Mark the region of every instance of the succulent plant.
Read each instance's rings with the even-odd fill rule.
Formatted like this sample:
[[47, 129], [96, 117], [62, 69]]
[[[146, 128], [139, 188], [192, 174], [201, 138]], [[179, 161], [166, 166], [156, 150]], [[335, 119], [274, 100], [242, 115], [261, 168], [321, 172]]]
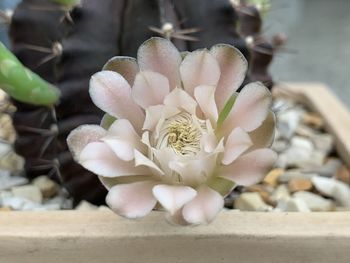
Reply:
[[[69, 132], [81, 124], [98, 124], [103, 113], [93, 105], [88, 94], [88, 83], [90, 76], [101, 69], [108, 59], [116, 55], [135, 56], [139, 45], [151, 36], [160, 35], [171, 40], [180, 51], [193, 50], [212, 46], [218, 43], [226, 43], [236, 46], [248, 60], [250, 66], [245, 82], [258, 79], [271, 88], [272, 81], [267, 69], [278, 46], [262, 37], [262, 29], [261, 6], [259, 1], [249, 1], [207, 0], [204, 5], [203, 0], [153, 0], [149, 1], [135, 0], [106, 0], [102, 1], [88, 0], [23, 0], [17, 7], [8, 21], [13, 52], [24, 65], [35, 72], [48, 82], [54, 84], [61, 92], [60, 103], [54, 107], [38, 106], [21, 102], [14, 96], [13, 102], [18, 109], [13, 118], [15, 128], [17, 132], [16, 151], [26, 158], [26, 172], [29, 178], [44, 174], [48, 174], [62, 183], [74, 197], [76, 201], [83, 199], [96, 203], [104, 203], [105, 191], [95, 176], [74, 162], [66, 144], [66, 138]], [[91, 191], [81, 191], [81, 189], [91, 189]]]

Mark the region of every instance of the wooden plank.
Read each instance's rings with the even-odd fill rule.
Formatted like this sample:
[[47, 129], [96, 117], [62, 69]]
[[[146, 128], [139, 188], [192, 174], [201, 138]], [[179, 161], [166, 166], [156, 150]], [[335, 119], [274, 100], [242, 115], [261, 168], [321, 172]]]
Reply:
[[[248, 262], [349, 262], [350, 240], [350, 212], [313, 213], [267, 213], [226, 211], [221, 213], [216, 221], [212, 225], [193, 227], [178, 227], [165, 223], [162, 212], [153, 212], [147, 218], [136, 222], [123, 219], [108, 211], [90, 212], [59, 211], [55, 212], [0, 212], [0, 263], [69, 262], [121, 262], [140, 262], [144, 263], [173, 262], [185, 263]], [[292, 84], [286, 89], [277, 88], [275, 93], [288, 91], [311, 106], [324, 117], [328, 131], [335, 136], [337, 149], [344, 160], [350, 165], [350, 141], [349, 137], [350, 125], [350, 116], [347, 110], [327, 88], [319, 84]]]
[[59, 211], [61, 212], [0, 212], [0, 262], [8, 263], [67, 262], [141, 262], [145, 263], [172, 262], [206, 263], [223, 262], [294, 262], [349, 262], [350, 240], [350, 213], [339, 212], [329, 213], [268, 213], [227, 211], [222, 213], [214, 223], [208, 226], [186, 227], [173, 226], [163, 221], [163, 212], [154, 212], [146, 218], [139, 222], [125, 220], [108, 211], [90, 212]]
[[346, 106], [339, 100], [331, 90], [321, 83], [289, 83], [277, 86], [274, 91], [275, 96], [282, 96], [280, 95], [292, 96], [308, 105], [317, 112], [324, 118], [326, 130], [335, 137], [335, 144], [337, 151], [345, 163], [350, 167], [350, 113]]

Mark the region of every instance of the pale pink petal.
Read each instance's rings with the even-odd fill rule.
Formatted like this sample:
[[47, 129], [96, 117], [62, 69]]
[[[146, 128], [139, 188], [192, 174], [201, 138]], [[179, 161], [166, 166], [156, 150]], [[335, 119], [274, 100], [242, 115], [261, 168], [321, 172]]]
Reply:
[[218, 175], [225, 178], [229, 179], [233, 181], [239, 185], [249, 186], [257, 183], [261, 181], [271, 168], [275, 162], [277, 158], [277, 154], [273, 151], [269, 149], [264, 148], [253, 151], [241, 156], [237, 159], [231, 164], [226, 166], [221, 166]]
[[101, 140], [106, 143], [117, 156], [119, 158], [124, 161], [130, 161], [134, 159], [134, 151], [135, 147], [130, 143], [126, 141], [116, 137], [107, 136], [107, 137], [102, 138]]
[[146, 147], [141, 141], [141, 139], [134, 129], [132, 125], [128, 120], [124, 119], [118, 119], [113, 122], [108, 131], [108, 135], [100, 139], [105, 142], [114, 152], [119, 158], [125, 161], [131, 161], [134, 157], [134, 148], [142, 152], [146, 152]]
[[132, 90], [132, 94], [133, 98], [138, 105], [144, 109], [154, 105], [162, 104], [165, 97], [169, 92], [169, 83], [167, 78], [160, 74], [156, 72], [148, 71], [142, 71], [137, 74]]
[[137, 167], [141, 166], [142, 167], [147, 167], [151, 168], [155, 173], [156, 171], [156, 175], [164, 175], [164, 172], [151, 160], [138, 151], [136, 150], [134, 151], [135, 161], [135, 166]]
[[170, 223], [174, 225], [181, 225], [183, 226], [190, 225], [184, 218], [182, 213], [182, 209], [178, 209], [174, 214], [168, 213], [166, 213], [166, 220]]
[[133, 124], [137, 131], [140, 131], [142, 127], [144, 119], [144, 114], [141, 109], [133, 100], [131, 94], [131, 90], [130, 86], [124, 78], [119, 74], [115, 72], [111, 71], [102, 71], [95, 74], [91, 77], [89, 90], [91, 98], [95, 105], [104, 111], [117, 118], [122, 118], [130, 120], [132, 124]]
[[139, 67], [135, 58], [124, 56], [115, 56], [107, 61], [102, 70], [106, 70], [113, 71], [118, 73], [126, 79], [130, 86], [132, 86], [136, 75], [139, 71]]
[[119, 120], [115, 120], [108, 130], [108, 136], [114, 136], [120, 138], [129, 142], [134, 145], [135, 145], [140, 141], [140, 137], [136, 132], [133, 126], [129, 120], [125, 119], [117, 119]]
[[184, 206], [182, 212], [184, 219], [188, 222], [192, 224], [207, 224], [213, 221], [217, 215], [222, 209], [224, 205], [224, 200], [222, 196], [217, 192], [205, 185], [202, 185], [197, 191], [197, 196], [191, 201]]
[[204, 152], [209, 153], [213, 152], [217, 146], [218, 145], [218, 141], [216, 136], [215, 133], [205, 133], [207, 134], [203, 134], [201, 138], [201, 148]]
[[157, 180], [157, 178], [149, 175], [133, 175], [131, 176], [112, 177], [108, 177], [98, 176], [98, 177], [101, 182], [105, 187], [108, 190], [112, 188], [114, 186], [118, 184], [124, 184], [138, 182], [142, 181]]
[[144, 152], [145, 148], [141, 141], [141, 137], [137, 134], [133, 126], [130, 122], [129, 120], [123, 119], [119, 119], [115, 121], [114, 122], [110, 127], [107, 134], [109, 136], [116, 137], [122, 140], [126, 141], [131, 144], [134, 148], [140, 150], [138, 151]]
[[134, 162], [126, 162], [118, 158], [112, 150], [103, 142], [92, 142], [87, 145], [81, 152], [79, 159], [79, 163], [84, 167], [94, 173], [101, 176], [108, 177], [115, 177], [133, 175], [146, 175], [150, 172], [146, 168], [142, 167], [135, 167]]
[[191, 114], [195, 114], [197, 103], [190, 95], [183, 90], [179, 88], [176, 88], [170, 92], [171, 93], [167, 95], [164, 100], [164, 104], [170, 106], [179, 108], [184, 110]]
[[165, 175], [171, 178], [173, 171], [169, 166], [170, 162], [173, 161], [177, 160], [182, 156], [177, 155], [171, 148], [167, 147], [160, 149], [154, 149], [153, 153], [154, 153], [155, 158], [159, 164], [160, 167], [163, 172], [164, 170]]
[[259, 148], [264, 148], [269, 147], [271, 146], [274, 139], [276, 122], [275, 114], [271, 111], [270, 111], [267, 117], [261, 125], [256, 129], [249, 133], [249, 135], [253, 142], [253, 146], [249, 149], [251, 150]]
[[82, 125], [71, 131], [67, 138], [67, 145], [75, 160], [79, 160], [79, 157], [81, 152], [85, 146], [91, 142], [93, 142], [97, 141], [101, 138], [106, 135], [107, 131], [101, 127], [97, 125]]
[[142, 181], [126, 184], [122, 184], [114, 186], [110, 189], [106, 198], [106, 203], [113, 211], [119, 215], [132, 219], [140, 218], [145, 216], [151, 212], [157, 202], [152, 193], [152, 189], [155, 184], [155, 181]]
[[193, 199], [196, 195], [196, 191], [192, 188], [188, 186], [180, 186], [160, 184], [153, 187], [153, 194], [158, 201], [159, 201], [162, 206], [172, 214], [173, 214], [184, 205]]
[[181, 181], [187, 185], [197, 185], [204, 182], [208, 177], [212, 175], [216, 166], [216, 155], [207, 155], [196, 159], [187, 159], [183, 158], [183, 160], [173, 160], [169, 162], [169, 166], [173, 171], [177, 172], [181, 179]]
[[223, 123], [222, 130], [223, 128], [223, 134], [227, 134], [231, 132], [235, 127], [240, 127], [246, 131], [249, 132], [255, 129], [261, 125], [266, 118], [269, 112], [269, 108], [272, 100], [270, 91], [262, 84], [258, 82], [254, 82], [249, 84], [245, 86], [239, 94], [237, 98], [231, 111], [226, 119]]
[[176, 107], [174, 107], [166, 105], [154, 105], [156, 106], [151, 106], [146, 109], [146, 114], [145, 121], [143, 126], [143, 130], [147, 130], [154, 131], [154, 130], [161, 119], [165, 119], [180, 113], [180, 110]]
[[252, 141], [249, 136], [244, 130], [239, 127], [236, 127], [231, 133], [226, 140], [225, 149], [222, 161], [223, 164], [227, 165], [231, 163], [236, 159], [249, 148], [252, 146]]
[[196, 100], [197, 100], [198, 104], [202, 111], [205, 117], [210, 120], [213, 126], [215, 127], [218, 117], [218, 110], [216, 105], [214, 96], [216, 87], [214, 86], [205, 86], [201, 85], [203, 86], [197, 86], [194, 91], [194, 95]]
[[203, 85], [212, 86], [216, 86], [219, 80], [220, 76], [220, 69], [218, 64], [215, 58], [206, 50], [197, 50], [188, 54], [184, 59], [181, 64], [180, 69], [181, 78], [184, 86], [185, 91], [192, 96], [194, 95], [194, 89], [198, 86]]
[[239, 50], [234, 47], [230, 45], [224, 44], [219, 44], [212, 47], [210, 51], [212, 55], [217, 61], [219, 65], [221, 73], [218, 85], [216, 90], [215, 97], [218, 109], [221, 111], [228, 100], [235, 91], [239, 88], [243, 81], [245, 77], [248, 65], [247, 61]]
[[170, 41], [163, 38], [153, 37], [142, 44], [139, 49], [137, 55], [139, 65], [141, 70], [148, 70], [152, 71], [157, 72], [163, 75], [169, 80], [170, 90], [174, 89], [176, 87], [181, 87], [181, 83], [179, 69], [180, 64], [182, 60], [181, 56], [179, 52], [176, 48]]

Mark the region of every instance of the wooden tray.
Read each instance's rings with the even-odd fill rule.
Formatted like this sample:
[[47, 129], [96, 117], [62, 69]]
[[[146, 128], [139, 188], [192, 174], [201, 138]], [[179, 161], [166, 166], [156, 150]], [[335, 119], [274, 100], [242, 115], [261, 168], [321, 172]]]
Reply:
[[[96, 262], [112, 262], [173, 263], [259, 262], [293, 263], [300, 262], [350, 262], [350, 212], [286, 213], [268, 213], [225, 211], [220, 214], [215, 222], [208, 226], [186, 227], [177, 227], [165, 223], [161, 212], [154, 212], [142, 221], [136, 222], [123, 219], [108, 211], [85, 212], [67, 211], [55, 212], [0, 212], [0, 263], [17, 263]], [[337, 150], [344, 161], [350, 166], [350, 114], [342, 103], [322, 84], [290, 84], [285, 87], [276, 87], [274, 94], [281, 97], [286, 91], [309, 105], [324, 117], [328, 131], [335, 136]]]

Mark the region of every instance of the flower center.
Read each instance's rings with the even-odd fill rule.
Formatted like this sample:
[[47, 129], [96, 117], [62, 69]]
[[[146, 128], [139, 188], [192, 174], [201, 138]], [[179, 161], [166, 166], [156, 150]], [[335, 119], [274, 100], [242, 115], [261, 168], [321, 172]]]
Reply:
[[169, 147], [173, 149], [177, 154], [185, 155], [192, 154], [196, 154], [200, 149], [200, 141], [205, 125], [198, 120], [195, 116], [190, 115], [189, 113], [183, 112], [165, 120], [160, 133], [159, 139], [157, 144], [157, 148]]

